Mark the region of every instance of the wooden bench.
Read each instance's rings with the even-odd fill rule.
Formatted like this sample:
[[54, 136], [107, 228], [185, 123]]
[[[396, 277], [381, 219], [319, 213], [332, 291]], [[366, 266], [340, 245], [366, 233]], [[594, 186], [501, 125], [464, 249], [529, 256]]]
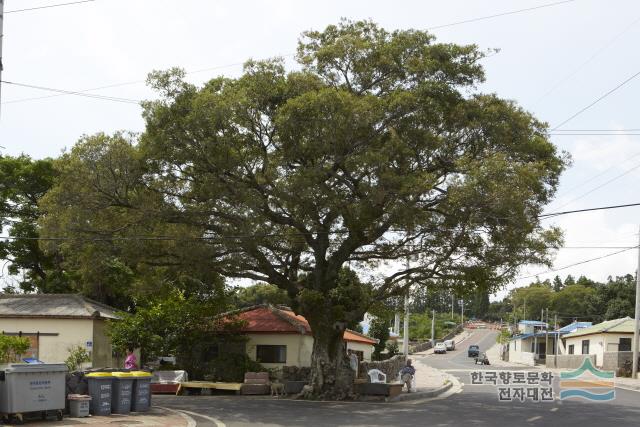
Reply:
[[188, 381], [180, 383], [177, 392], [176, 390], [176, 395], [182, 395], [185, 390], [194, 389], [200, 389], [198, 390], [207, 389], [211, 390], [213, 389], [220, 390], [233, 391], [237, 394], [239, 393], [243, 383], [210, 382], [206, 381]]

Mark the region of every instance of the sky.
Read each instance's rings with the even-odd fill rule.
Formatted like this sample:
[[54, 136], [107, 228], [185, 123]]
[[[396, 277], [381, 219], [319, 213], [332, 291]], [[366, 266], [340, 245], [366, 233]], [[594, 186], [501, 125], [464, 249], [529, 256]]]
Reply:
[[[640, 71], [640, 2], [633, 0], [573, 0], [561, 2], [550, 0], [367, 1], [237, 0], [180, 0], [97, 0], [61, 7], [11, 12], [15, 10], [69, 2], [73, 0], [5, 0], [2, 81], [74, 91], [111, 86], [87, 93], [137, 100], [154, 98], [154, 94], [143, 83], [149, 71], [177, 66], [191, 72], [187, 79], [198, 84], [220, 75], [239, 76], [244, 60], [283, 56], [291, 67], [299, 33], [311, 29], [320, 30], [344, 17], [354, 20], [371, 19], [387, 29], [430, 29], [440, 42], [478, 45], [481, 49], [499, 49], [499, 53], [483, 60], [487, 80], [478, 90], [511, 99], [554, 128]], [[572, 165], [563, 175], [556, 200], [545, 211], [552, 212], [640, 202], [640, 119], [638, 115], [639, 75], [559, 128], [569, 135], [551, 135], [552, 142], [572, 156]], [[135, 104], [68, 95], [51, 97], [52, 92], [4, 83], [1, 92], [0, 139], [1, 152], [10, 155], [27, 154], [35, 158], [55, 157], [85, 134], [122, 130], [143, 131], [140, 107]], [[560, 226], [565, 232], [565, 247], [556, 253], [554, 270], [613, 253], [637, 244], [640, 207], [573, 214], [545, 220], [544, 224]], [[634, 249], [552, 273], [545, 266], [526, 266], [511, 287], [526, 285], [538, 276], [542, 280], [569, 274], [601, 280], [634, 272], [639, 258]], [[626, 130], [617, 135], [572, 135], [575, 131]], [[441, 26], [521, 9], [531, 10], [448, 26]], [[508, 290], [502, 290], [494, 298], [503, 297]]]

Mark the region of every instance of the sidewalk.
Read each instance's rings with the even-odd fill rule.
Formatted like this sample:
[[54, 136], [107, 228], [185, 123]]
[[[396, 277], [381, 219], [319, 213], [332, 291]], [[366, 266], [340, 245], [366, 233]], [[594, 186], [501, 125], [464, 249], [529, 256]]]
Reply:
[[[53, 419], [42, 421], [35, 419], [32, 421], [25, 419], [24, 425], [28, 427], [48, 427], [71, 426], [115, 427], [131, 427], [135, 426], [146, 427], [195, 427], [196, 423], [192, 418], [184, 414], [166, 411], [153, 406], [149, 412], [124, 415], [113, 414], [109, 416], [92, 416], [84, 418], [76, 418], [66, 417], [61, 421], [54, 421]], [[12, 426], [15, 424], [3, 424], [7, 426]]]

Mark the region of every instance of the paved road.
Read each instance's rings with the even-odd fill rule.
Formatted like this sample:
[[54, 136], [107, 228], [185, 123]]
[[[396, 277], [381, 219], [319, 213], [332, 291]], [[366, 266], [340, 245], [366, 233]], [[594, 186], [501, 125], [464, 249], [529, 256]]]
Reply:
[[254, 425], [265, 426], [405, 426], [439, 425], [444, 426], [488, 426], [492, 427], [537, 426], [587, 427], [592, 426], [640, 426], [640, 393], [616, 388], [616, 399], [606, 403], [596, 403], [579, 400], [556, 400], [552, 402], [499, 402], [495, 386], [479, 386], [470, 384], [470, 371], [475, 370], [502, 370], [506, 368], [474, 366], [473, 359], [467, 358], [466, 351], [469, 344], [479, 344], [482, 350], [488, 349], [495, 341], [495, 332], [487, 330], [478, 330], [455, 350], [444, 355], [423, 356], [423, 360], [437, 368], [446, 370], [457, 377], [463, 384], [462, 391], [445, 399], [437, 398], [419, 402], [385, 403], [337, 403], [282, 400], [267, 398], [248, 398], [240, 396], [187, 396], [183, 397], [163, 396], [157, 397], [154, 403], [173, 408], [188, 410], [215, 418], [220, 423], [197, 424], [204, 427], [211, 425], [244, 426]]

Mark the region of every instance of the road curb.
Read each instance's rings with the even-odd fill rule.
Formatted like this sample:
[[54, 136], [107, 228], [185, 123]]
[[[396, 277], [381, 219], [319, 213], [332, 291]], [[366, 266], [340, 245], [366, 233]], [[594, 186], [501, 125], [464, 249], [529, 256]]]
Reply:
[[426, 391], [419, 391], [411, 393], [404, 393], [387, 400], [390, 403], [407, 401], [414, 400], [418, 400], [435, 397], [448, 391], [453, 385], [452, 381], [448, 381], [447, 383], [437, 388]]

